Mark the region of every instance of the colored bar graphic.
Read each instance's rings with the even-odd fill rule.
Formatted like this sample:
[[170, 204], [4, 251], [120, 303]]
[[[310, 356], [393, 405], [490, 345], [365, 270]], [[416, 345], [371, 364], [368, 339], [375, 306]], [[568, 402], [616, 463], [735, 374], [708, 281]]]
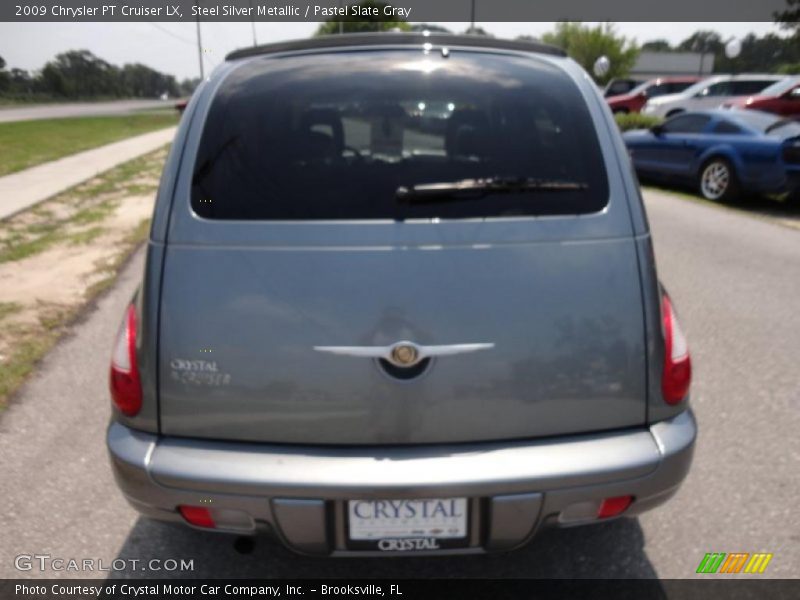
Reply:
[[747, 560], [749, 556], [749, 553], [730, 553], [721, 568], [720, 573], [739, 573]]
[[763, 573], [766, 569], [767, 566], [773, 556], [771, 553], [757, 553], [752, 555], [752, 557], [745, 568], [744, 573]]
[[707, 553], [695, 572], [709, 574], [716, 573], [727, 553]]
[[729, 554], [723, 553], [706, 553], [697, 568], [696, 573], [709, 574], [737, 574], [741, 573], [744, 566], [744, 572], [749, 574], [764, 573], [773, 556], [771, 553], [757, 553], [753, 554], [738, 552]]

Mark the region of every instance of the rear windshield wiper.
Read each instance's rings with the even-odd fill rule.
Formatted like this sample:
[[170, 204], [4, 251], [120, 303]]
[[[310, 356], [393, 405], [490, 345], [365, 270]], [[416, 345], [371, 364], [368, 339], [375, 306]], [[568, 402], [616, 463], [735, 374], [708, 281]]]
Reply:
[[396, 197], [400, 202], [413, 203], [423, 203], [432, 201], [466, 199], [482, 197], [491, 194], [520, 194], [537, 191], [558, 192], [576, 191], [588, 189], [588, 185], [584, 183], [567, 181], [517, 177], [491, 177], [480, 179], [467, 179], [449, 182], [426, 183], [399, 187], [396, 191]]

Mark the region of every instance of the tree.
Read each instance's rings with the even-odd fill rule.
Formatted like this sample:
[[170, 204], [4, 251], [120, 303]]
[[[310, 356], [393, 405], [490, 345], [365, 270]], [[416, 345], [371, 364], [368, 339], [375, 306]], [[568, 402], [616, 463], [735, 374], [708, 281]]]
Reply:
[[11, 78], [9, 74], [5, 70], [6, 63], [4, 59], [0, 55], [0, 93], [8, 90], [10, 86], [11, 82]]
[[201, 82], [200, 78], [195, 78], [189, 79], [187, 78], [180, 82], [179, 87], [179, 91], [180, 95], [185, 96], [191, 96], [194, 91]]
[[768, 71], [785, 72], [784, 65], [800, 62], [800, 46], [796, 38], [786, 38], [769, 33], [760, 38], [753, 34], [749, 34], [741, 40], [742, 49], [740, 55], [734, 59], [726, 58], [723, 45], [715, 57], [715, 72], [761, 72]]
[[97, 57], [87, 50], [72, 50], [56, 56], [54, 60], [47, 63], [42, 71], [43, 81], [47, 92], [72, 98], [106, 96], [118, 96], [123, 94], [118, 68]]
[[641, 46], [641, 51], [664, 52], [670, 52], [674, 50], [668, 40], [660, 39], [655, 39], [657, 40], [652, 40], [645, 43]]
[[[340, 33], [360, 33], [382, 31], [389, 31], [395, 29], [407, 31], [411, 28], [405, 20], [393, 21], [386, 21], [384, 16], [384, 8], [389, 5], [378, 0], [364, 0], [357, 5], [363, 9], [370, 9], [370, 16], [355, 16], [351, 15], [331, 18], [322, 23], [315, 32], [315, 36], [330, 35]], [[371, 16], [373, 12], [377, 12], [376, 16]]]
[[173, 76], [163, 74], [145, 65], [137, 63], [137, 64], [125, 64], [121, 71], [122, 83], [126, 96], [141, 97], [157, 97], [164, 93], [174, 96], [180, 95], [179, 86]]
[[12, 68], [10, 71], [10, 92], [17, 94], [23, 94], [28, 95], [34, 92], [35, 81], [29, 72], [25, 70], [17, 68]]
[[794, 31], [796, 36], [800, 36], [800, 0], [786, 0], [788, 8], [785, 10], [773, 14], [775, 18], [782, 28]]
[[701, 30], [696, 32], [681, 42], [677, 48], [679, 51], [690, 52], [701, 52], [718, 54], [724, 52], [724, 44], [719, 34], [716, 32], [708, 30]]
[[429, 31], [432, 33], [444, 33], [451, 34], [452, 31], [440, 25], [425, 23], [417, 23], [410, 26], [409, 30], [414, 32], [418, 32]]
[[542, 41], [561, 47], [577, 62], [583, 66], [588, 72], [593, 73], [593, 67], [596, 60], [602, 56], [609, 58], [610, 66], [609, 72], [605, 76], [598, 78], [600, 83], [604, 83], [613, 78], [626, 75], [633, 66], [639, 53], [638, 49], [634, 42], [616, 34], [614, 27], [608, 23], [595, 26], [590, 26], [577, 22], [561, 22], [556, 25], [555, 31], [546, 33], [542, 37]]
[[478, 26], [474, 26], [467, 28], [464, 32], [465, 35], [479, 35], [489, 37], [495, 37], [482, 27]]

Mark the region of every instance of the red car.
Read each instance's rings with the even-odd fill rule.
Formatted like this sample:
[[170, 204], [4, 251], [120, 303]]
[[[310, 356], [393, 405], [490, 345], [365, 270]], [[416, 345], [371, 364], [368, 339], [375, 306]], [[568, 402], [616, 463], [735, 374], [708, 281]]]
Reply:
[[779, 81], [769, 86], [756, 95], [740, 99], [729, 104], [732, 107], [759, 110], [793, 118], [800, 118], [800, 76], [793, 76]]
[[617, 95], [605, 98], [613, 113], [638, 113], [649, 99], [662, 95], [679, 93], [702, 78], [687, 76], [685, 77], [667, 77], [652, 79], [641, 84], [626, 94]]

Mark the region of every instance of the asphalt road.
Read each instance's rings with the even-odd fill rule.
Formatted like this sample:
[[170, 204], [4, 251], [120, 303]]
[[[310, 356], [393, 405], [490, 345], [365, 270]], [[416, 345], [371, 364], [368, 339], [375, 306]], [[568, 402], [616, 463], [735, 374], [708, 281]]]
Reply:
[[659, 193], [648, 193], [648, 203], [661, 276], [675, 300], [692, 346], [696, 375], [692, 400], [701, 428], [694, 466], [681, 492], [665, 506], [636, 520], [620, 520], [597, 526], [545, 532], [524, 549], [506, 555], [427, 559], [309, 559], [296, 556], [268, 540], [259, 540], [252, 554], [238, 555], [229, 538], [139, 519], [122, 499], [112, 480], [102, 439], [109, 412], [106, 385], [110, 342], [143, 263], [140, 252], [117, 284], [49, 356], [0, 421], [0, 468], [4, 505], [0, 515], [0, 577], [45, 576], [36, 569], [22, 574], [14, 569], [14, 556], [38, 553], [64, 558], [125, 559], [193, 559], [195, 571], [184, 576], [239, 577], [426, 577], [692, 577], [705, 552], [773, 552], [765, 577], [800, 577], [800, 530], [796, 504], [800, 481], [800, 393], [798, 361], [800, 337], [800, 231]]
[[17, 106], [0, 108], [0, 123], [5, 122], [75, 117], [121, 115], [154, 108], [171, 108], [174, 104], [175, 100], [142, 99], [144, 100], [125, 100], [106, 102], [58, 103], [32, 106]]

